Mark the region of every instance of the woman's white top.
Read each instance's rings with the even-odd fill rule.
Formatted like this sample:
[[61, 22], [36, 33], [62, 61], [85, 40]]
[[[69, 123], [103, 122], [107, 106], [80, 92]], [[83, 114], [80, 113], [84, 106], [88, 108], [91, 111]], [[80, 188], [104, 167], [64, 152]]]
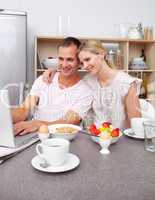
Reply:
[[125, 96], [127, 95], [132, 83], [135, 82], [137, 87], [137, 95], [139, 95], [141, 82], [141, 79], [136, 78], [131, 76], [124, 72], [120, 71], [119, 70], [115, 77], [110, 84], [104, 87], [101, 87], [101, 86], [95, 77], [89, 76], [91, 75], [86, 75], [84, 78], [85, 83], [90, 86], [90, 87], [93, 91], [93, 97], [94, 97], [92, 106], [93, 110], [94, 123], [98, 125], [98, 126], [102, 123], [106, 121], [111, 122], [114, 127], [118, 127], [121, 129], [126, 128], [128, 127], [128, 123], [127, 116], [125, 110], [125, 106], [124, 102], [125, 100]]

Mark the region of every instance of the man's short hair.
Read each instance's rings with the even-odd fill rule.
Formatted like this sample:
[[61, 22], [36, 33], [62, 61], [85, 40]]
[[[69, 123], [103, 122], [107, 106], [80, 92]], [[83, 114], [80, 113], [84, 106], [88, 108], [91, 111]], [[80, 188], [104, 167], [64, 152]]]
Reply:
[[66, 38], [65, 38], [63, 42], [60, 46], [63, 47], [70, 47], [68, 46], [75, 45], [78, 49], [80, 47], [81, 43], [77, 38], [72, 37], [68, 37]]

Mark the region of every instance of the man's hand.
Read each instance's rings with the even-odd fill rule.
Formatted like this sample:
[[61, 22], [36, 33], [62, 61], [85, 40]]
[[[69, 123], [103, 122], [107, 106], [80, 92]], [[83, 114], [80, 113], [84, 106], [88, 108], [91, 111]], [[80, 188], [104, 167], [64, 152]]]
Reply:
[[35, 107], [39, 101], [39, 97], [38, 96], [34, 96], [28, 95], [30, 96], [27, 96], [23, 104], [16, 108], [12, 109], [11, 110], [12, 115], [13, 123], [17, 123], [17, 122], [26, 120], [30, 114], [33, 114]]
[[37, 131], [40, 127], [41, 126], [40, 122], [36, 120], [31, 120], [33, 121], [22, 121], [15, 124], [14, 125], [14, 134], [17, 135], [24, 135], [28, 133]]
[[52, 69], [54, 70], [49, 69], [47, 70], [43, 73], [42, 79], [44, 83], [45, 82], [47, 84], [51, 84], [54, 76], [56, 72], [56, 70]]

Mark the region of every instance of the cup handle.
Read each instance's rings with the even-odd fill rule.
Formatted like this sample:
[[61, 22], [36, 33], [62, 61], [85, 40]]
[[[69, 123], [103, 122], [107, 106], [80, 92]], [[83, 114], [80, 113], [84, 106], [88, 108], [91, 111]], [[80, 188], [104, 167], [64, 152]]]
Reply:
[[36, 151], [38, 155], [42, 158], [43, 158], [43, 149], [42, 144], [37, 144], [36, 147]]

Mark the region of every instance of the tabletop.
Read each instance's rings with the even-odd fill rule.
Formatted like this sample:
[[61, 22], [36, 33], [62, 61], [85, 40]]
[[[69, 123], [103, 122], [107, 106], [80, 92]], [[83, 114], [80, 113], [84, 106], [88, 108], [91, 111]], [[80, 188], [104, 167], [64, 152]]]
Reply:
[[0, 166], [0, 199], [3, 200], [65, 200], [137, 200], [155, 200], [155, 154], [148, 152], [144, 150], [144, 141], [132, 139], [125, 136], [122, 136], [118, 142], [110, 146], [111, 154], [102, 156], [99, 152], [100, 146], [92, 141], [89, 136], [79, 134], [75, 140], [71, 142], [70, 152], [76, 154], [80, 159], [80, 165], [75, 169], [71, 171], [60, 173], [46, 173], [38, 171], [32, 167], [31, 162], [32, 158], [36, 155], [35, 148], [36, 144], [32, 145], [32, 146], [6, 161]]

